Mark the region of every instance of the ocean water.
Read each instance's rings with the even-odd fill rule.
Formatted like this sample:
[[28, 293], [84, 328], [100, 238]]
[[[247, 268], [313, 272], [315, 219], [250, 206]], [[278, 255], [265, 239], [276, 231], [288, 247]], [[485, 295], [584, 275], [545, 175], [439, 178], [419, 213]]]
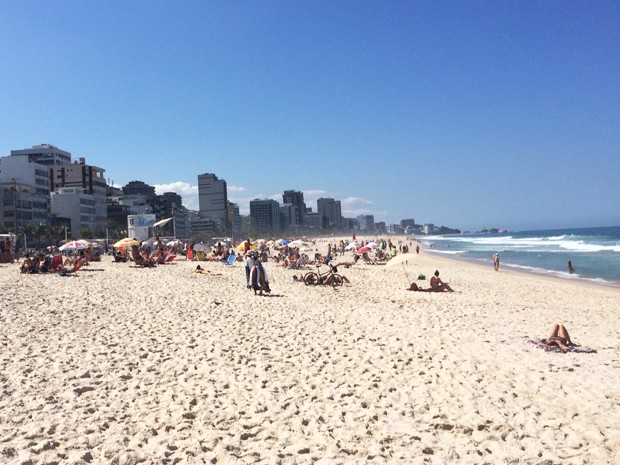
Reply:
[[[512, 232], [493, 234], [475, 234], [432, 236], [422, 236], [417, 238], [431, 250], [436, 253], [452, 255], [468, 260], [484, 262], [492, 267], [492, 255], [498, 251], [500, 258], [500, 269], [505, 266], [527, 271], [553, 275], [569, 279], [586, 280], [604, 284], [620, 285], [620, 227], [606, 227], [602, 228], [590, 228]], [[569, 259], [572, 263], [575, 273], [569, 275], [568, 268]]]

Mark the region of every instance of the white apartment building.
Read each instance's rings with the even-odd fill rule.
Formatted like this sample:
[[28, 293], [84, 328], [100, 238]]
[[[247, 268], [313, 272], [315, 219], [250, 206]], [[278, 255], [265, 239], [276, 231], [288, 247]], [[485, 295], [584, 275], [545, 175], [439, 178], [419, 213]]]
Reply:
[[77, 187], [68, 187], [58, 189], [51, 193], [52, 212], [60, 217], [67, 218], [70, 220], [71, 228], [71, 236], [74, 238], [79, 238], [81, 229], [87, 227], [94, 231], [97, 225], [96, 218], [96, 200], [95, 195], [84, 192], [84, 189]]

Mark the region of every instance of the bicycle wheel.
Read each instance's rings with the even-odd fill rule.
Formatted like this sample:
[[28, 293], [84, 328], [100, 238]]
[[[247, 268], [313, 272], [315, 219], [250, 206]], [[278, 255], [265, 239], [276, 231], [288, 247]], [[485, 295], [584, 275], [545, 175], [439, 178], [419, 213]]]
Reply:
[[310, 272], [305, 275], [303, 279], [305, 284], [308, 285], [316, 285], [319, 281], [319, 276], [314, 272]]
[[331, 282], [332, 287], [342, 286], [344, 282], [343, 277], [338, 274], [333, 274]]

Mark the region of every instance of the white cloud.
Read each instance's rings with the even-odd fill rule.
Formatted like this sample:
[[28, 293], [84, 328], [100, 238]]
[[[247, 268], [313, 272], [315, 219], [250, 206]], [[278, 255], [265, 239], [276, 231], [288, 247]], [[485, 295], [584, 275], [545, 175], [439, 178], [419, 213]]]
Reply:
[[350, 196], [340, 200], [343, 217], [356, 217], [360, 215], [374, 215], [376, 219], [385, 215], [385, 212], [374, 211], [374, 202], [370, 200], [358, 197]]
[[187, 183], [185, 182], [178, 181], [170, 183], [154, 185], [156, 194], [161, 195], [167, 192], [174, 192], [180, 195], [183, 199], [183, 205], [190, 210], [198, 210], [199, 206], [198, 197], [198, 186]]

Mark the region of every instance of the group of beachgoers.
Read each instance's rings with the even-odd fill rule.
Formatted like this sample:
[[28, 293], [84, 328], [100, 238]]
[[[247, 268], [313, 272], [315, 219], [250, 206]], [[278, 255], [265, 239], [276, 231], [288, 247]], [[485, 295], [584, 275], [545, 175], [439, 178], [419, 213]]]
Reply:
[[20, 272], [31, 274], [57, 273], [62, 276], [64, 276], [75, 273], [85, 265], [87, 265], [92, 261], [101, 260], [99, 255], [93, 255], [91, 249], [78, 250], [75, 254], [64, 256], [56, 248], [49, 253], [36, 253], [31, 256], [26, 254], [23, 261], [20, 266]]
[[173, 248], [166, 248], [160, 238], [156, 237], [152, 244], [144, 243], [142, 245], [133, 244], [128, 247], [121, 246], [114, 248], [113, 255], [115, 262], [128, 262], [137, 267], [146, 268], [156, 267], [155, 266], [172, 262], [177, 257]]

